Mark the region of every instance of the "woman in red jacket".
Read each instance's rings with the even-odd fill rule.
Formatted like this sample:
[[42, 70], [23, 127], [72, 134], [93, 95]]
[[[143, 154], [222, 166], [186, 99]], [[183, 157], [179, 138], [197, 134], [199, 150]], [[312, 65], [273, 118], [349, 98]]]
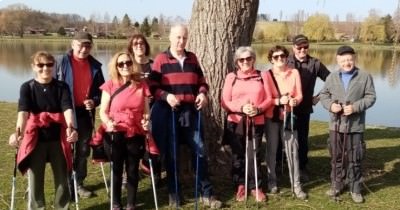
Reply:
[[290, 172], [290, 180], [295, 196], [300, 199], [307, 199], [307, 194], [303, 192], [300, 182], [298, 152], [297, 135], [297, 131], [293, 124], [295, 121], [291, 115], [293, 108], [303, 100], [300, 77], [298, 70], [287, 67], [287, 59], [289, 52], [285, 47], [277, 45], [270, 49], [268, 53], [268, 59], [272, 64], [272, 68], [267, 71], [267, 77], [269, 88], [272, 92], [273, 105], [266, 112], [266, 130], [267, 148], [266, 152], [267, 156], [268, 190], [274, 195], [278, 192], [275, 168], [276, 164], [276, 155], [279, 141], [282, 140], [286, 150], [289, 170]]
[[[255, 197], [257, 202], [262, 202], [267, 199], [261, 188], [261, 180], [259, 170], [259, 162], [257, 165], [258, 178], [255, 182], [254, 157], [253, 151], [257, 150], [256, 154], [259, 155], [258, 149], [261, 142], [264, 129], [264, 112], [271, 104], [271, 94], [266, 83], [264, 74], [254, 68], [256, 57], [254, 50], [250, 47], [240, 47], [235, 51], [234, 60], [236, 69], [227, 75], [224, 85], [222, 95], [222, 106], [228, 113], [226, 131], [226, 138], [232, 149], [233, 156], [232, 159], [232, 171], [233, 181], [237, 189], [236, 198], [237, 201], [245, 201], [245, 186], [245, 163], [246, 159], [248, 164], [248, 172], [249, 189], [251, 189], [251, 194]], [[246, 139], [251, 139], [248, 143], [247, 158], [246, 158]], [[251, 134], [250, 138], [246, 138], [246, 134], [245, 130], [249, 130]], [[255, 141], [256, 148], [252, 149], [253, 145], [253, 141]]]
[[45, 209], [44, 180], [46, 163], [49, 162], [52, 168], [55, 186], [54, 205], [54, 209], [68, 209], [70, 198], [68, 186], [68, 173], [72, 168], [72, 154], [70, 144], [77, 140], [77, 133], [73, 127], [74, 117], [73, 119], [72, 102], [70, 92], [66, 83], [53, 79], [53, 69], [55, 61], [54, 57], [47, 52], [39, 51], [32, 56], [32, 62], [31, 66], [35, 74], [35, 78], [26, 82], [21, 85], [18, 106], [18, 115], [16, 129], [18, 135], [12, 135], [9, 142], [10, 145], [16, 146], [20, 143], [17, 159], [18, 168], [23, 174], [28, 170], [29, 182], [29, 198], [28, 209]]

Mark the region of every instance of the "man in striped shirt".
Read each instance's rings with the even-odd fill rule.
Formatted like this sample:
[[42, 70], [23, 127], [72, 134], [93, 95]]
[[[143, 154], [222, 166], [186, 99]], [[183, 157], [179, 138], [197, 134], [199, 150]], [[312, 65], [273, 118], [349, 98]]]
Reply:
[[212, 186], [209, 179], [207, 169], [207, 159], [204, 146], [202, 130], [199, 118], [201, 109], [206, 106], [208, 86], [199, 63], [195, 54], [185, 50], [188, 37], [188, 30], [186, 26], [180, 25], [176, 25], [171, 28], [170, 37], [170, 46], [166, 51], [161, 53], [155, 58], [149, 78], [150, 82], [150, 89], [155, 100], [152, 110], [151, 116], [152, 124], [152, 133], [157, 144], [166, 163], [169, 197], [169, 202], [170, 206], [180, 205], [182, 201], [182, 196], [177, 173], [179, 168], [179, 144], [186, 144], [192, 151], [193, 164], [194, 172], [196, 169], [196, 154], [198, 154], [198, 169], [197, 174], [199, 191], [202, 196], [202, 200], [206, 206], [213, 208], [221, 208], [221, 202], [214, 198]]

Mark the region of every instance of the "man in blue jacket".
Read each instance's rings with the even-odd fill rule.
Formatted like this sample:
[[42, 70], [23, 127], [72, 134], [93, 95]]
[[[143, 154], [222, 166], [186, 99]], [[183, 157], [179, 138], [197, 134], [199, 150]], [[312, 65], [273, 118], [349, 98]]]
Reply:
[[100, 104], [101, 92], [99, 88], [104, 82], [104, 78], [101, 67], [103, 65], [90, 54], [93, 44], [93, 40], [91, 34], [81, 31], [83, 32], [76, 32], [71, 43], [71, 47], [72, 49], [58, 59], [56, 65], [56, 75], [57, 79], [64, 81], [68, 84], [71, 92], [76, 116], [76, 123], [78, 134], [78, 140], [76, 144], [74, 159], [74, 165], [76, 173], [76, 177], [78, 188], [78, 195], [83, 198], [87, 198], [94, 194], [83, 186], [83, 182], [87, 175], [87, 159], [90, 153], [89, 141], [92, 134], [95, 107]]

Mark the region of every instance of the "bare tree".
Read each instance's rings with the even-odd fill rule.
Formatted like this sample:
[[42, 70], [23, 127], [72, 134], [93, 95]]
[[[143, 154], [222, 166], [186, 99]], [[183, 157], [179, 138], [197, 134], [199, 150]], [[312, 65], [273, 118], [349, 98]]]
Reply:
[[[192, 14], [190, 22], [189, 48], [196, 53], [210, 86], [209, 97], [209, 105], [203, 113], [208, 122], [205, 125], [205, 132], [211, 159], [215, 160], [215, 155], [219, 149], [217, 142], [221, 139], [224, 117], [224, 113], [220, 105], [221, 91], [224, 79], [227, 73], [234, 69], [233, 62], [233, 52], [240, 46], [247, 46], [251, 44], [252, 36], [255, 26], [259, 4], [259, 0], [211, 0], [207, 1], [199, 0], [195, 0], [192, 10]], [[210, 161], [211, 163], [215, 163], [215, 161]]]

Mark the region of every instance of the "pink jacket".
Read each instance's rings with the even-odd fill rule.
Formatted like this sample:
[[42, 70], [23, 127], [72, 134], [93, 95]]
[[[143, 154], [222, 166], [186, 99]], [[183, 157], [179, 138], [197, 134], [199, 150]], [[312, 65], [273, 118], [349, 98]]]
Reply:
[[26, 161], [28, 157], [35, 148], [38, 141], [38, 128], [43, 127], [48, 127], [52, 123], [58, 123], [62, 124], [60, 136], [61, 144], [64, 155], [67, 165], [68, 171], [72, 170], [72, 156], [71, 147], [70, 143], [66, 141], [66, 125], [63, 113], [56, 113], [42, 112], [38, 114], [34, 114], [30, 113], [29, 116], [24, 133], [24, 137], [19, 148], [17, 158], [18, 169], [20, 170], [22, 174], [26, 174], [25, 173], [29, 167], [29, 163]]
[[[279, 95], [278, 90], [276, 87], [271, 76], [270, 70], [271, 71], [273, 70], [271, 69], [267, 71], [266, 72], [267, 83], [269, 86], [269, 90], [271, 90], [272, 95], [272, 99], [273, 101], [278, 98], [279, 98], [280, 95], [283, 95], [288, 93], [291, 98], [295, 98], [297, 101], [297, 105], [298, 103], [299, 105], [303, 98], [302, 91], [301, 83], [301, 79], [298, 70], [296, 69], [287, 68], [285, 71], [280, 73], [280, 76], [275, 76], [278, 85], [281, 92]], [[271, 106], [266, 110], [265, 115], [268, 118], [272, 118], [274, 106]], [[289, 113], [290, 111], [290, 106], [288, 105], [287, 104], [286, 109]], [[283, 113], [280, 115], [283, 116]]]
[[[249, 102], [256, 106], [262, 114], [272, 105], [271, 90], [267, 81], [265, 72], [261, 72], [261, 75], [257, 72], [254, 68], [250, 73], [244, 73], [238, 69], [237, 74], [231, 72], [226, 76], [224, 86], [223, 86], [221, 103], [223, 108], [228, 112], [228, 121], [239, 123], [242, 117], [239, 113], [241, 113], [241, 107], [245, 104]], [[253, 117], [255, 124], [259, 125], [264, 123], [264, 115], [261, 114]], [[259, 77], [261, 76], [262, 79], [262, 82]]]

